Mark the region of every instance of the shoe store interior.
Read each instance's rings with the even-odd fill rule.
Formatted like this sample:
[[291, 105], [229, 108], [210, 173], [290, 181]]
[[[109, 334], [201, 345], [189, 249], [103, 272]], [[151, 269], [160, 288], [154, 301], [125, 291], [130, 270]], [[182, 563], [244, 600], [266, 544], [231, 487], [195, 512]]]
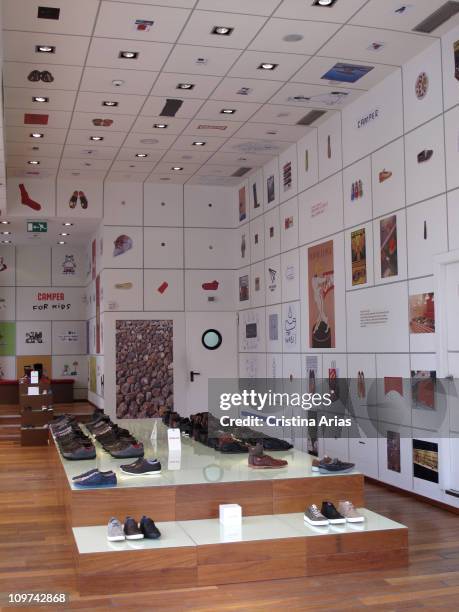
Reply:
[[2, 72], [0, 136], [0, 608], [88, 610], [239, 612], [351, 610], [459, 609], [459, 0], [397, 0], [1, 0], [0, 57]]

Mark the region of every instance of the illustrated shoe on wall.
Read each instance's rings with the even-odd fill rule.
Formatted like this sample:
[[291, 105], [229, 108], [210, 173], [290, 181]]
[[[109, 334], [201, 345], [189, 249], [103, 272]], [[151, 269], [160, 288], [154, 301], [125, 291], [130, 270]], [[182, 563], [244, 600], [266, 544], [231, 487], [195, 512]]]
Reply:
[[140, 523], [140, 529], [145, 539], [158, 539], [161, 535], [160, 531], [156, 526], [154, 522], [150, 517], [142, 516]]
[[40, 79], [41, 75], [40, 71], [36, 70], [32, 70], [29, 74], [27, 78], [29, 81], [34, 82], [38, 82]]
[[79, 191], [78, 195], [79, 195], [81, 205], [83, 209], [87, 209], [88, 207], [88, 201], [84, 193], [85, 192]]
[[346, 473], [352, 471], [355, 465], [354, 463], [344, 462], [336, 458], [330, 462], [320, 463], [319, 467], [319, 471], [321, 474], [334, 473]]
[[78, 192], [76, 191], [74, 191], [69, 201], [69, 206], [72, 210], [73, 209], [76, 207], [78, 196]]
[[338, 511], [332, 502], [328, 501], [324, 501], [322, 504], [321, 511], [322, 515], [327, 519], [328, 519], [330, 524], [346, 524], [346, 519]]
[[315, 504], [313, 504], [307, 508], [304, 514], [304, 521], [314, 526], [328, 526], [330, 522], [328, 518], [323, 515]]
[[419, 153], [418, 152], [417, 159], [418, 163], [422, 163], [427, 161], [431, 159], [433, 155], [434, 151], [430, 149], [431, 150], [424, 150]]
[[383, 170], [379, 172], [379, 182], [382, 183], [392, 177], [392, 171], [389, 171], [385, 169], [383, 169]]
[[161, 472], [161, 463], [156, 459], [149, 459], [139, 458], [133, 463], [120, 466], [120, 470], [125, 474], [133, 476], [138, 476], [159, 475]]
[[139, 527], [137, 523], [134, 518], [127, 516], [124, 525], [124, 533], [127, 540], [134, 540], [143, 539], [144, 535]]
[[321, 459], [315, 458], [312, 462], [311, 470], [315, 472], [319, 472], [320, 465], [323, 464], [327, 464], [332, 462], [332, 458], [326, 455]]
[[115, 518], [111, 518], [108, 523], [107, 530], [107, 540], [111, 542], [124, 541], [126, 538], [123, 528], [119, 520]]
[[41, 81], [46, 83], [50, 83], [54, 81], [54, 77], [53, 76], [49, 71], [45, 70], [40, 73], [40, 77]]
[[345, 517], [346, 521], [350, 523], [360, 523], [365, 521], [365, 517], [356, 510], [352, 502], [345, 500], [347, 501], [340, 501], [338, 505], [338, 511], [341, 515]]

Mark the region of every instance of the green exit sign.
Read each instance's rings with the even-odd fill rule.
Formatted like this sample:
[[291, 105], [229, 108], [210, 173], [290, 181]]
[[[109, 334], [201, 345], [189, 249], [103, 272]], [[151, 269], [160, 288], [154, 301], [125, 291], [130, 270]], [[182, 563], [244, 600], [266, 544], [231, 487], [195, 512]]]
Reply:
[[32, 222], [27, 222], [27, 230], [28, 232], [37, 233], [46, 233], [48, 229], [48, 223], [45, 221], [34, 221]]

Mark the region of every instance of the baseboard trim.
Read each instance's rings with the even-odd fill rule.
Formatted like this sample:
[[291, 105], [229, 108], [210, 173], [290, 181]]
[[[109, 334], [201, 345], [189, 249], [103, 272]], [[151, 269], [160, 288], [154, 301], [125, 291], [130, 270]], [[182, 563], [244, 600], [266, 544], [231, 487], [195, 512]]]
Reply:
[[459, 509], [437, 500], [432, 499], [414, 492], [406, 490], [384, 482], [371, 477], [365, 476], [365, 481], [369, 481], [367, 482], [378, 485], [385, 488], [389, 490], [418, 500], [428, 504], [458, 515], [459, 515]]

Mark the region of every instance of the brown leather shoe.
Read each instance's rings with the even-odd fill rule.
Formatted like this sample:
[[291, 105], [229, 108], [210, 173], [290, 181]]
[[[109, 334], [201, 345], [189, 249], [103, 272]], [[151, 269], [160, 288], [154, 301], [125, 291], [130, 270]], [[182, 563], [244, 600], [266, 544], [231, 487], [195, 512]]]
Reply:
[[257, 446], [249, 448], [248, 467], [255, 469], [275, 469], [285, 467], [289, 464], [286, 460], [276, 459], [268, 455], [264, 454], [263, 450], [263, 446], [260, 444], [255, 445]]
[[312, 464], [312, 468], [311, 466], [312, 471], [314, 471], [318, 472], [320, 464], [327, 464], [332, 462], [332, 458], [326, 455], [321, 459], [317, 458], [313, 459]]

